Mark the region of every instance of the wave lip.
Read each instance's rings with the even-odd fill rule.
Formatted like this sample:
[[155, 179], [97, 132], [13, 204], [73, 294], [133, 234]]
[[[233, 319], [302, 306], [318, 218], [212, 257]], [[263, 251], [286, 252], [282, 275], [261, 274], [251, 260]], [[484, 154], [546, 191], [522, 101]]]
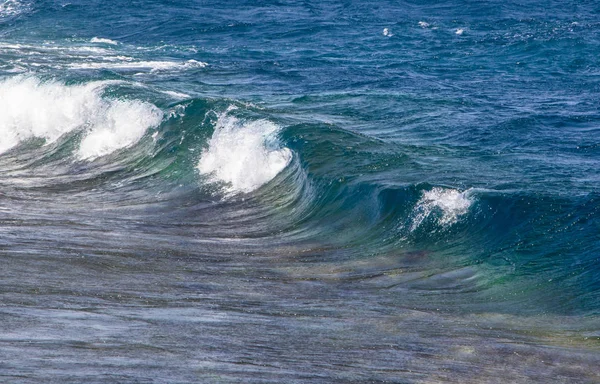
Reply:
[[50, 144], [69, 132], [86, 131], [76, 155], [81, 159], [91, 159], [108, 154], [116, 150], [132, 145], [140, 139], [148, 128], [161, 124], [163, 113], [153, 104], [136, 100], [119, 100], [102, 98], [102, 90], [115, 81], [100, 81], [76, 85], [68, 85], [55, 81], [44, 82], [34, 77], [17, 76], [0, 82], [0, 104], [4, 112], [0, 115], [0, 154], [9, 150], [24, 141], [34, 138], [44, 139], [46, 144]]
[[242, 121], [233, 116], [229, 115], [227, 111], [219, 117], [213, 134], [209, 142], [209, 147], [202, 155], [197, 167], [202, 174], [207, 175], [211, 182], [218, 182], [228, 184], [225, 188], [228, 193], [252, 192], [271, 180], [289, 164], [292, 158], [291, 149], [278, 147], [274, 137], [279, 127], [273, 123], [265, 120], [247, 121]]

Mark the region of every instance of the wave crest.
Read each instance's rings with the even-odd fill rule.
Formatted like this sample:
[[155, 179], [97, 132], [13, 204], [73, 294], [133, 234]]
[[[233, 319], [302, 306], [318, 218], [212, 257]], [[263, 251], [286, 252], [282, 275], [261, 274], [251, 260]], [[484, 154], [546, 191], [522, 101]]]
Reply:
[[23, 141], [35, 138], [43, 138], [48, 145], [67, 133], [79, 130], [87, 131], [76, 154], [81, 159], [91, 159], [108, 154], [118, 149], [130, 146], [139, 140], [148, 128], [160, 124], [163, 114], [157, 107], [149, 103], [135, 100], [111, 100], [102, 97], [102, 90], [108, 85], [115, 82], [105, 81], [95, 82], [79, 85], [68, 85], [55, 81], [43, 82], [37, 78], [19, 76], [0, 81], [0, 102], [3, 112], [0, 116], [0, 133], [3, 138], [0, 142], [0, 153], [6, 152]]
[[207, 175], [212, 182], [221, 182], [227, 184], [226, 190], [228, 193], [251, 192], [271, 180], [289, 164], [292, 158], [292, 152], [287, 148], [279, 148], [273, 137], [280, 127], [266, 120], [242, 121], [231, 115], [227, 111], [219, 117], [213, 134], [209, 142], [209, 147], [202, 155], [197, 167], [201, 173]]
[[439, 187], [435, 187], [428, 191], [424, 191], [421, 198], [416, 204], [413, 210], [413, 220], [411, 230], [412, 231], [419, 227], [424, 220], [435, 212], [438, 212], [436, 219], [437, 224], [443, 227], [446, 227], [456, 223], [460, 217], [467, 213], [472, 204], [472, 200], [467, 193], [469, 191], [462, 192], [452, 189], [448, 189]]

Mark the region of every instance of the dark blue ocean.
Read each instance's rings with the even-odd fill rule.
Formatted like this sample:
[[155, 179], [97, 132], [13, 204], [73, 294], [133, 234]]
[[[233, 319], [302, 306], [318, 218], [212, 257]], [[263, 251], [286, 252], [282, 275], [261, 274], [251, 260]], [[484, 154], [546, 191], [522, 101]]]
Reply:
[[362, 1], [0, 0], [0, 383], [600, 383], [600, 3], [593, 1]]

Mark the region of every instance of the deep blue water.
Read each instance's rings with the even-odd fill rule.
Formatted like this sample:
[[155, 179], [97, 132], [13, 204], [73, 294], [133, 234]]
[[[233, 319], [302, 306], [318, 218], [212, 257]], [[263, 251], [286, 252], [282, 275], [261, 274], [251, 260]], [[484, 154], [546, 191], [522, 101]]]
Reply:
[[600, 383], [600, 58], [600, 6], [597, 2], [485, 1], [378, 2], [354, 1], [70, 1], [0, 0], [0, 379], [9, 383], [80, 383], [353, 382], [438, 383], [528, 382]]

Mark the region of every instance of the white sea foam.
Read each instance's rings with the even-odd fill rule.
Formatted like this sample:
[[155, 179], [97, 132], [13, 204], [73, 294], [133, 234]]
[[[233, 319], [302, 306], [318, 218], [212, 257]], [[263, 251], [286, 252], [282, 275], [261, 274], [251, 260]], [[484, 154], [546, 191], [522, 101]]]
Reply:
[[457, 222], [461, 216], [467, 213], [472, 204], [472, 200], [468, 194], [468, 191], [462, 192], [452, 189], [434, 187], [432, 190], [423, 192], [421, 199], [417, 203], [413, 211], [413, 220], [411, 230], [415, 230], [424, 220], [435, 212], [439, 213], [436, 219], [437, 224], [443, 227], [451, 225]]
[[117, 45], [119, 44], [117, 41], [105, 38], [94, 37], [89, 41], [92, 43], [97, 43], [113, 45]]
[[104, 69], [127, 70], [137, 70], [153, 72], [175, 70], [184, 70], [194, 68], [204, 68], [209, 64], [193, 60], [189, 60], [184, 62], [168, 61], [140, 61], [128, 60], [131, 58], [126, 58], [122, 61], [108, 61], [93, 62], [73, 63], [69, 65], [70, 68], [77, 69]]
[[0, 42], [0, 49], [5, 49], [16, 50], [24, 48], [29, 48], [30, 46], [23, 45], [19, 44], [15, 44]]
[[0, 82], [0, 107], [3, 111], [0, 115], [0, 154], [24, 141], [33, 138], [43, 138], [48, 145], [67, 133], [78, 130], [87, 131], [76, 154], [80, 159], [92, 159], [131, 145], [138, 141], [149, 127], [158, 125], [162, 119], [162, 112], [152, 104], [139, 101], [104, 99], [101, 92], [106, 86], [115, 82], [93, 82], [81, 85], [67, 85], [55, 81], [43, 82], [34, 77], [16, 76]]
[[2, 1], [0, 0], [0, 17], [13, 16], [17, 15], [21, 13], [26, 10], [28, 6], [27, 4], [17, 0], [6, 0]]
[[[11, 56], [16, 55], [17, 59], [7, 58], [7, 62], [27, 68], [47, 67], [60, 69], [91, 70], [106, 69], [110, 70], [132, 72], [142, 75], [146, 73], [156, 73], [194, 70], [206, 67], [207, 63], [195, 60], [145, 60], [130, 54], [134, 53], [125, 47], [121, 48], [114, 45], [96, 45], [92, 44], [82, 45], [77, 44], [64, 46], [49, 41], [38, 45], [34, 45], [0, 42], [0, 53], [6, 53]], [[94, 44], [99, 42], [110, 44], [108, 39], [95, 37], [89, 41]]]
[[112, 53], [112, 51], [108, 49], [98, 47], [82, 46], [77, 47], [70, 47], [63, 49], [70, 54], [74, 54], [78, 56], [83, 55], [94, 54], [96, 55], [86, 57], [90, 58], [99, 57], [101, 58]]
[[151, 104], [139, 101], [118, 101], [113, 100], [105, 106], [104, 113], [97, 120], [92, 128], [81, 142], [78, 155], [82, 159], [91, 159], [106, 155], [111, 153], [118, 149], [129, 147], [139, 141], [148, 128], [159, 125], [163, 116], [162, 112], [157, 108]]
[[186, 99], [191, 97], [190, 95], [183, 93], [174, 91], [170, 91], [166, 90], [168, 91], [162, 91], [162, 93], [163, 93], [177, 99]]
[[252, 192], [272, 179], [288, 165], [292, 158], [292, 152], [287, 148], [282, 148], [277, 145], [275, 135], [280, 127], [266, 120], [248, 121], [242, 121], [226, 112], [219, 117], [213, 135], [209, 142], [209, 146], [202, 155], [198, 165], [199, 172], [208, 176], [212, 182], [225, 182], [228, 186], [227, 193]]

